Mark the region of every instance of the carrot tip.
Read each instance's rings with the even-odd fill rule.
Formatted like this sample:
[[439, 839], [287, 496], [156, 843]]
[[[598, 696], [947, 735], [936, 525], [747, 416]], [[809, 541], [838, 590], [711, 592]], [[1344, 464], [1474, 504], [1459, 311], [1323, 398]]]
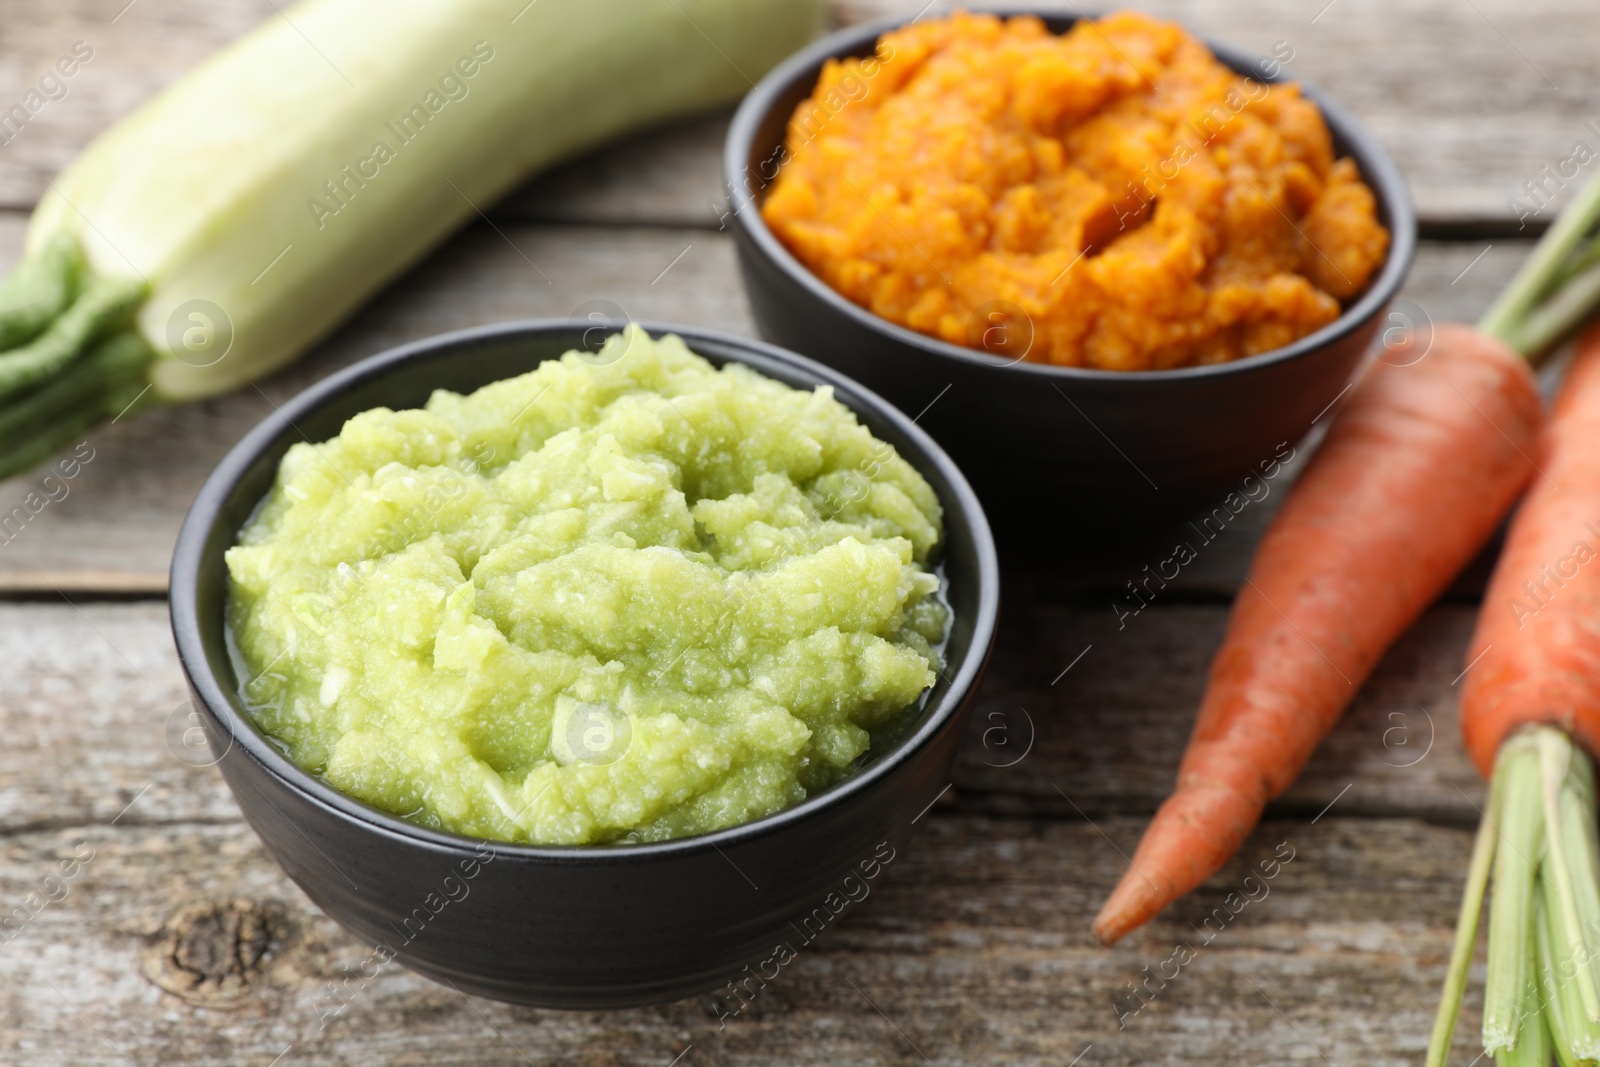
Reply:
[[1093, 922], [1094, 933], [1106, 944], [1111, 944], [1159, 915], [1168, 905], [1206, 880], [1234, 854], [1259, 818], [1266, 798], [1260, 790], [1250, 794], [1224, 782], [1183, 785], [1164, 802], [1148, 826], [1130, 865]]
[[1159, 913], [1173, 898], [1173, 894], [1162, 892], [1134, 869], [1129, 868], [1092, 923], [1092, 930], [1103, 945], [1112, 945]]
[[1092, 926], [1093, 933], [1102, 946], [1109, 947], [1115, 944], [1125, 935], [1126, 931], [1116, 929], [1108, 923], [1103, 923], [1098, 916]]

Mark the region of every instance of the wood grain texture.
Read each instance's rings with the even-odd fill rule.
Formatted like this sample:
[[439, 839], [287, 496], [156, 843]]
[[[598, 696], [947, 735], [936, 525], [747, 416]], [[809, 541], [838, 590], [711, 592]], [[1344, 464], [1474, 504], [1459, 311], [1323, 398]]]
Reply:
[[[1482, 786], [1459, 744], [1455, 682], [1487, 565], [1484, 559], [1391, 651], [1343, 721], [1232, 866], [1113, 951], [1092, 944], [1087, 924], [1172, 779], [1233, 594], [1289, 478], [1231, 523], [1148, 609], [1119, 620], [1113, 599], [1181, 534], [1181, 525], [1113, 547], [1040, 556], [1007, 551], [1001, 637], [948, 793], [869, 897], [723, 1030], [713, 997], [617, 1014], [543, 1012], [475, 1001], [392, 966], [341, 1005], [335, 996], [369, 951], [314, 909], [264, 852], [213, 768], [184, 744], [191, 721], [160, 598], [176, 527], [203, 478], [232, 443], [288, 396], [335, 369], [403, 341], [490, 321], [569, 314], [587, 299], [607, 298], [637, 317], [753, 332], [728, 237], [717, 229], [724, 109], [598, 152], [518, 190], [493, 212], [501, 228], [471, 227], [380, 296], [298, 366], [254, 388], [193, 406], [132, 416], [91, 436], [95, 454], [69, 488], [0, 546], [0, 1064], [58, 1065], [701, 1064], [1022, 1064], [1417, 1063], [1426, 1041]], [[1248, 49], [1293, 48], [1292, 73], [1321, 83], [1374, 128], [1408, 171], [1425, 223], [1439, 233], [1512, 232], [1509, 196], [1600, 121], [1600, 80], [1591, 61], [1600, 13], [1588, 0], [1407, 1], [1141, 0], [1137, 5]], [[80, 39], [95, 55], [0, 153], [0, 268], [15, 262], [27, 211], [48, 179], [100, 130], [260, 19], [279, 17], [274, 0], [8, 0], [0, 18], [0, 112], [22, 97]], [[1425, 242], [1398, 311], [1410, 322], [1474, 319], [1528, 251], [1527, 241]], [[1123, 1028], [1112, 1000], [1172, 955], [1282, 841], [1296, 853], [1277, 879]], [[920, 6], [917, 0], [840, 0], [844, 21]], [[1472, 987], [1454, 1062], [1472, 1062], [1478, 985]], [[35, 489], [39, 473], [0, 483], [0, 516]], [[94, 854], [65, 884], [46, 880], [89, 847]], [[28, 919], [8, 937], [3, 919], [20, 907]]]
[[[266, 1063], [292, 1045], [286, 1064], [667, 1063], [689, 1043], [702, 1064], [918, 1062], [1064, 1064], [1092, 1043], [1096, 1064], [1279, 1062], [1322, 1054], [1334, 1062], [1409, 1063], [1424, 1042], [1471, 833], [1418, 818], [1460, 823], [1481, 794], [1456, 737], [1446, 669], [1465, 633], [1465, 609], [1440, 608], [1395, 652], [1294, 796], [1207, 887], [1111, 952], [1092, 945], [1087, 922], [1137, 839], [1145, 810], [1172, 775], [1220, 608], [1172, 608], [1094, 649], [1054, 687], [1037, 675], [1094, 628], [1086, 609], [1040, 608], [1010, 621], [978, 721], [1025, 693], [1041, 736], [1019, 763], [974, 727], [953, 789], [872, 895], [721, 1031], [711, 997], [622, 1014], [540, 1012], [472, 1001], [393, 967], [353, 993], [345, 1011], [327, 990], [354, 972], [367, 951], [308, 905], [243, 824], [217, 772], [182, 760], [183, 694], [162, 604], [0, 605], [0, 730], [0, 913], [22, 906], [28, 918], [0, 948], [0, 1062], [55, 1064]], [[175, 996], [171, 925], [181, 913], [235, 900], [282, 923], [275, 943], [230, 997]], [[1295, 853], [1259, 902], [1245, 906], [1207, 948], [1194, 930], [1282, 841]], [[1180, 941], [1201, 949], [1199, 957], [1122, 1030], [1111, 998], [1168, 957]], [[1396, 768], [1412, 754], [1382, 737], [1387, 709], [1431, 708], [1439, 737], [1414, 768]], [[228, 930], [185, 927], [188, 963], [232, 959]], [[93, 858], [61, 885], [45, 879], [91, 849]], [[1352, 785], [1325, 816], [1311, 821], [1348, 783]]]
[[[42, 910], [0, 953], [0, 1055], [15, 1063], [92, 1065], [229, 1063], [346, 1065], [667, 1064], [691, 1045], [690, 1064], [1010, 1064], [1061, 1067], [1093, 1045], [1090, 1062], [1108, 1065], [1317, 1062], [1405, 1065], [1420, 1056], [1449, 945], [1451, 906], [1471, 835], [1406, 819], [1266, 823], [1233, 865], [1175, 911], [1110, 952], [1091, 944], [1086, 923], [1123, 862], [1106, 837], [1127, 849], [1139, 825], [1130, 819], [1055, 824], [940, 815], [886, 872], [874, 892], [721, 1029], [717, 1018], [733, 1006], [705, 996], [654, 1008], [606, 1014], [538, 1011], [474, 1000], [393, 967], [355, 988], [341, 1014], [334, 994], [369, 952], [309, 907], [242, 825], [172, 824], [128, 830], [82, 827], [8, 838], [0, 890], [8, 900], [24, 896], [63, 859], [95, 850], [62, 900]], [[193, 901], [236, 900], [283, 915], [286, 934], [239, 996], [226, 1005], [198, 1006], [158, 989], [143, 977], [166, 923]], [[1194, 931], [1281, 841], [1295, 852], [1264, 898], [1243, 908], [1208, 946]], [[1167, 960], [1180, 942], [1199, 950], [1197, 957], [1121, 1030], [1113, 999]], [[1390, 887], [1389, 907], [1376, 915], [1374, 885]], [[1463, 1028], [1476, 1024], [1475, 1004], [1468, 1003]]]
[[[692, 1045], [687, 1064], [1009, 1064], [1062, 1067], [1093, 1045], [1087, 1063], [1111, 1065], [1314, 1062], [1408, 1065], [1421, 1054], [1449, 947], [1451, 908], [1471, 834], [1408, 820], [1327, 820], [1265, 823], [1234, 864], [1178, 908], [1112, 951], [1091, 944], [1087, 920], [1119, 870], [1140, 824], [1125, 818], [1073, 823], [936, 815], [870, 894], [720, 1029], [718, 1017], [739, 1005], [703, 996], [653, 1008], [612, 1013], [550, 1012], [473, 1000], [392, 966], [363, 983], [357, 971], [370, 951], [309, 907], [242, 824], [79, 827], [13, 836], [1, 843], [0, 896], [22, 900], [65, 860], [93, 852], [61, 899], [40, 911], [0, 951], [0, 1055], [9, 1063], [119, 1067], [132, 1064], [385, 1065], [668, 1064]], [[165, 929], [180, 912], [207, 901], [232, 901], [279, 918], [282, 933], [241, 991], [227, 1002], [199, 1006], [154, 986]], [[1195, 932], [1282, 842], [1294, 857], [1210, 942]], [[1113, 1000], [1168, 959], [1181, 942], [1199, 954], [1122, 1029]], [[233, 952], [233, 939], [190, 930], [190, 955]], [[1475, 1005], [1468, 1003], [1463, 1027], [1476, 1024]]]
[[[1129, 621], [1123, 630], [1100, 604], [1058, 604], [1048, 593], [1025, 595], [1036, 575], [1013, 570], [1007, 578], [1005, 619], [951, 792], [961, 810], [1008, 816], [1031, 815], [1070, 819], [1152, 811], [1170, 787], [1226, 616], [1225, 605], [1173, 605]], [[192, 763], [210, 764], [204, 753], [185, 762], [184, 731], [192, 724], [162, 602], [95, 603], [62, 596], [37, 602], [0, 604], [0, 710], [0, 837], [42, 826], [108, 822], [138, 796], [124, 820], [192, 821], [234, 817], [220, 780]], [[1285, 815], [1314, 814], [1342, 793], [1338, 813], [1408, 814], [1462, 826], [1473, 822], [1483, 787], [1460, 749], [1455, 687], [1474, 612], [1468, 605], [1441, 605], [1431, 610], [1385, 659], [1347, 717], [1276, 809]]]
[[[1183, 22], [1201, 34], [1265, 54], [1281, 43], [1294, 51], [1289, 71], [1328, 89], [1376, 132], [1406, 170], [1425, 224], [1445, 227], [1483, 221], [1501, 226], [1518, 218], [1507, 201], [1546, 164], [1556, 166], [1580, 139], [1600, 149], [1600, 105], [1595, 104], [1600, 77], [1591, 61], [1592, 43], [1600, 33], [1600, 10], [1583, 0], [1547, 0], [1532, 6], [1513, 0], [1407, 0], [1345, 0], [1289, 5], [1263, 0], [1141, 0], [1132, 6]], [[218, 4], [192, 0], [11, 0], [0, 33], [0, 111], [20, 101], [76, 42], [85, 41], [95, 54], [67, 84], [66, 96], [46, 103], [12, 142], [0, 147], [0, 208], [27, 209], [54, 175], [99, 131], [261, 19], [281, 17], [270, 0]], [[528, 220], [714, 226], [713, 204], [722, 200], [717, 151], [725, 119], [691, 120], [672, 134], [606, 150], [512, 196], [501, 210]], [[835, 9], [844, 22], [890, 13], [914, 14], [923, 5], [902, 0], [840, 0]], [[1551, 187], [1559, 205], [1571, 190]]]
[[[1155, 604], [1140, 615], [1119, 620], [1108, 600], [1054, 601], [1042, 571], [1012, 567], [1006, 570], [1003, 626], [958, 767], [956, 786], [962, 804], [997, 814], [1079, 818], [1115, 813], [1152, 813], [1170, 790], [1227, 618], [1227, 605]], [[1338, 798], [1338, 813], [1374, 815], [1403, 813], [1460, 826], [1475, 824], [1483, 785], [1460, 746], [1456, 686], [1477, 608], [1467, 604], [1443, 604], [1432, 609], [1394, 647], [1359, 693], [1349, 713], [1273, 810], [1310, 817]]]
[[[661, 227], [616, 228], [508, 225], [470, 228], [385, 292], [298, 365], [260, 385], [195, 405], [139, 413], [89, 436], [95, 457], [69, 485], [67, 498], [47, 506], [0, 548], [0, 595], [91, 587], [80, 581], [62, 585], [60, 576], [76, 571], [109, 571], [110, 588], [161, 591], [177, 527], [201, 483], [229, 447], [284, 400], [334, 369], [403, 342], [484, 323], [534, 317], [567, 317], [588, 299], [607, 298], [635, 318], [703, 326], [753, 336], [754, 332], [729, 237], [720, 233]], [[1526, 241], [1480, 245], [1426, 242], [1396, 312], [1412, 322], [1472, 317], [1504, 283], [1526, 252]], [[1286, 474], [1265, 501], [1240, 513], [1173, 585], [1176, 594], [1230, 595], [1242, 580], [1252, 550], [1290, 480]], [[1067, 577], [1080, 586], [1120, 588], [1146, 565], [1165, 558], [1184, 523], [1137, 539], [1070, 555]], [[9, 513], [36, 487], [42, 471], [0, 482], [0, 515]], [[20, 217], [0, 213], [0, 263], [10, 263], [20, 243]], [[1481, 588], [1481, 573], [1467, 587]]]

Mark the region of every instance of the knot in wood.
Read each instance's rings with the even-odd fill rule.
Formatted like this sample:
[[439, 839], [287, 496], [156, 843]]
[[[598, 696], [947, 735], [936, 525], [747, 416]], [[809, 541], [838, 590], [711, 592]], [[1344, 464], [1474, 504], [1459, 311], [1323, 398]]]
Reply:
[[234, 899], [191, 903], [172, 915], [144, 954], [145, 976], [160, 988], [197, 1004], [217, 1005], [236, 1000], [247, 991], [288, 938], [291, 929], [285, 909], [277, 902]]

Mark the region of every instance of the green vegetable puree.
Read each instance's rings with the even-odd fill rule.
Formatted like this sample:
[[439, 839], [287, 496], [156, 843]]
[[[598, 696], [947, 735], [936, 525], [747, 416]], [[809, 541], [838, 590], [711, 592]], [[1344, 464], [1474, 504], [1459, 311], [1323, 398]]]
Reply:
[[928, 561], [941, 536], [941, 507], [926, 481], [889, 446], [873, 438], [827, 388], [800, 392], [736, 364], [715, 370], [672, 335], [655, 340], [634, 327], [595, 353], [574, 352], [467, 396], [437, 391], [422, 410], [373, 409], [351, 418], [333, 441], [290, 448], [271, 493], [226, 557], [232, 580], [230, 619], [254, 719], [297, 763], [349, 795], [431, 827], [494, 839], [540, 843], [648, 841], [713, 830], [770, 814], [846, 777], [857, 760], [934, 681], [946, 617]]

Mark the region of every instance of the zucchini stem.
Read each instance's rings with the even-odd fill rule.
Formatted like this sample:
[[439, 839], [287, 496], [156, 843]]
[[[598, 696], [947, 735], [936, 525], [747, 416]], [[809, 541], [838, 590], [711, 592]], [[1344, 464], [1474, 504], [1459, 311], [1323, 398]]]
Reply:
[[0, 351], [5, 351], [32, 340], [47, 328], [69, 305], [77, 292], [83, 267], [83, 257], [75, 241], [66, 235], [58, 235], [37, 257], [24, 261], [0, 283]]
[[117, 416], [144, 392], [148, 365], [154, 356], [140, 336], [130, 331], [109, 337], [86, 356], [40, 387], [0, 403], [0, 442], [15, 442], [10, 447], [0, 448], [0, 478], [8, 477], [41, 462], [100, 421]]
[[92, 342], [122, 324], [143, 300], [146, 290], [144, 283], [118, 278], [88, 280], [79, 295], [39, 336], [24, 346], [0, 353], [0, 399], [5, 399], [60, 372], [84, 354]]
[[0, 281], [0, 479], [38, 464], [101, 421], [117, 416], [146, 395], [147, 375], [156, 354], [139, 334], [132, 318], [148, 292], [145, 283], [122, 278], [97, 278], [88, 274], [81, 249], [74, 238], [61, 234]]

